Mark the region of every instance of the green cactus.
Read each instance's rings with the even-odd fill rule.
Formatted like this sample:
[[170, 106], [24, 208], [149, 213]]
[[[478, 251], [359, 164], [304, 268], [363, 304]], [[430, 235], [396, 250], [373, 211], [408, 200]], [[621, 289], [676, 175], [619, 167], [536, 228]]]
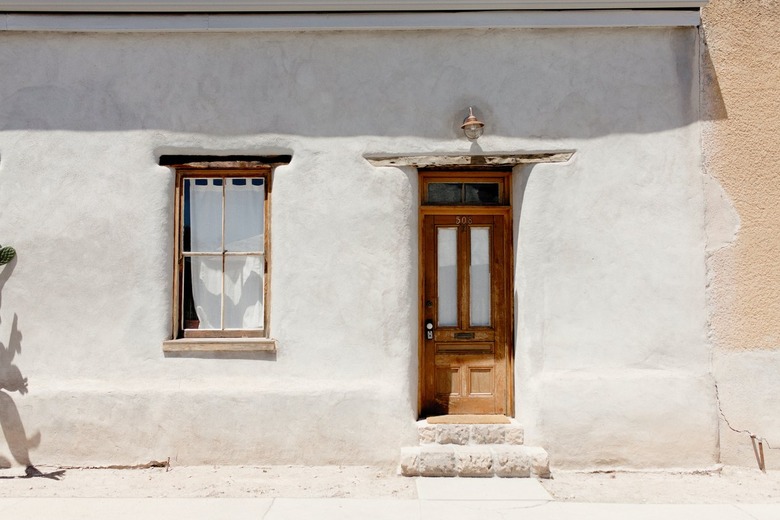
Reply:
[[16, 253], [15, 249], [9, 245], [4, 247], [0, 246], [0, 265], [4, 265], [10, 262], [14, 257]]

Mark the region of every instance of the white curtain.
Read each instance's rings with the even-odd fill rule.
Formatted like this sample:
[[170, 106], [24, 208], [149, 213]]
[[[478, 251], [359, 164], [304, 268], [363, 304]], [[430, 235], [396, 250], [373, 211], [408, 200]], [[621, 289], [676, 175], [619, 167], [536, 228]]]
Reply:
[[[225, 234], [224, 249], [229, 252], [263, 253], [263, 220], [264, 186], [260, 179], [208, 179], [207, 182], [190, 180], [190, 207], [191, 247], [193, 252], [211, 252], [219, 254], [222, 250], [222, 182], [225, 182]], [[222, 256], [191, 258], [193, 298], [201, 329], [238, 328], [242, 329], [263, 328], [263, 256], [227, 256], [225, 260], [224, 285], [224, 323], [222, 323]]]

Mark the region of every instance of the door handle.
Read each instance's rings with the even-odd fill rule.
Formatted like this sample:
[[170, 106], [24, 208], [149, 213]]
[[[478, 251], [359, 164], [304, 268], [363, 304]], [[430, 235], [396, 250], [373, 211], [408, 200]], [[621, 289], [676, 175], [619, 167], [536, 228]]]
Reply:
[[427, 340], [432, 340], [433, 338], [433, 333], [434, 325], [433, 320], [429, 319], [425, 321], [425, 335]]

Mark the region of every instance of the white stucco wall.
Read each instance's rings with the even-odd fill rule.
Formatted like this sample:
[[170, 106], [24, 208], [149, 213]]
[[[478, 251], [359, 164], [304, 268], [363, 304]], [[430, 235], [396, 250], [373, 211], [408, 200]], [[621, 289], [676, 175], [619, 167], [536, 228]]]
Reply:
[[[527, 428], [528, 442], [547, 446], [556, 465], [578, 467], [705, 467], [718, 461], [717, 417], [705, 327], [703, 201], [696, 124], [669, 125], [669, 120], [689, 121], [694, 112], [687, 101], [697, 96], [696, 70], [685, 51], [695, 45], [681, 33], [675, 59], [664, 53], [636, 56], [637, 69], [623, 77], [619, 57], [597, 66], [595, 74], [630, 89], [629, 99], [616, 99], [606, 84], [575, 89], [558, 109], [570, 112], [574, 133], [610, 121], [615, 131], [574, 142], [577, 153], [569, 166], [543, 165], [519, 171], [514, 200], [523, 200], [516, 210], [517, 381], [519, 414]], [[600, 106], [590, 105], [594, 89], [606, 97]], [[620, 127], [622, 123], [656, 128], [651, 132]]]
[[[10, 361], [28, 381], [28, 394], [12, 393], [15, 374], [6, 375], [3, 420], [29, 439], [32, 462], [70, 464], [128, 464], [169, 457], [176, 463], [395, 463], [400, 445], [414, 443], [417, 389], [417, 190], [415, 169], [374, 168], [362, 158], [363, 153], [458, 152], [576, 149], [571, 163], [522, 168], [515, 173], [516, 357], [517, 415], [526, 425], [529, 441], [550, 449], [554, 466], [707, 466], [717, 459], [717, 425], [705, 332], [703, 208], [696, 98], [698, 79], [695, 29], [564, 29], [546, 30], [203, 34], [3, 34], [0, 38], [0, 182], [0, 243], [15, 245], [19, 258], [0, 273], [0, 343], [21, 348]], [[273, 184], [271, 334], [280, 341], [277, 355], [164, 357], [160, 346], [170, 331], [173, 174], [156, 163], [160, 154], [205, 154], [293, 154], [292, 163], [277, 170]], [[475, 105], [487, 124], [485, 136], [472, 146], [457, 130], [468, 106]], [[15, 315], [21, 336], [8, 342]], [[17, 459], [23, 442], [9, 439]]]

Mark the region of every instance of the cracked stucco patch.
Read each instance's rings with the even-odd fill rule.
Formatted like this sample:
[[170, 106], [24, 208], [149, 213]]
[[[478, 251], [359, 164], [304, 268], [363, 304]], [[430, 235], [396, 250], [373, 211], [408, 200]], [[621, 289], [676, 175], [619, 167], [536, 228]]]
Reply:
[[777, 469], [780, 459], [780, 418], [776, 396], [780, 390], [780, 383], [776, 376], [780, 368], [780, 361], [773, 352], [761, 351], [728, 351], [721, 349], [714, 351], [713, 362], [713, 375], [716, 381], [715, 391], [721, 427], [721, 463], [755, 466], [754, 441], [761, 440], [767, 450], [766, 456], [768, 469]]
[[718, 311], [722, 300], [717, 291], [716, 277], [719, 273], [717, 267], [718, 263], [714, 257], [717, 252], [736, 243], [740, 227], [740, 219], [736, 208], [719, 182], [706, 172], [703, 176], [703, 187], [705, 203], [704, 213], [706, 270], [706, 286], [708, 313], [707, 326], [708, 337], [714, 346], [715, 329], [713, 319]]
[[705, 226], [706, 242], [705, 251], [709, 255], [720, 249], [733, 244], [737, 239], [740, 226], [739, 214], [721, 184], [709, 174], [705, 174], [703, 178], [703, 185], [705, 200]]

